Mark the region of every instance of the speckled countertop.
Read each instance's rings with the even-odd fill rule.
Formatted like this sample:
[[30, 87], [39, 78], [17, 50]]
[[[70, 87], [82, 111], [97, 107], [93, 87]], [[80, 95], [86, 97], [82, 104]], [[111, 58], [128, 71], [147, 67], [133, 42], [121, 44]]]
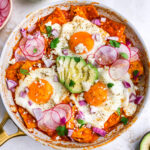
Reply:
[[[148, 0], [92, 0], [95, 1], [99, 1], [99, 2], [108, 6], [119, 12], [125, 17], [127, 18], [127, 20], [131, 22], [139, 32], [142, 37], [143, 38], [148, 50], [150, 50], [150, 11], [149, 7], [150, 5], [150, 1]], [[149, 105], [150, 107], [150, 100], [148, 99], [147, 98], [148, 102], [137, 121], [124, 133], [112, 142], [108, 144], [96, 149], [99, 150], [138, 150], [138, 145], [139, 141], [143, 135], [145, 133], [149, 131], [150, 131], [150, 121], [149, 117], [150, 111]], [[11, 17], [8, 23], [2, 31], [0, 31], [0, 54], [2, 51], [2, 49], [8, 37], [11, 32], [20, 21], [28, 14], [38, 9], [48, 5], [50, 0], [40, 0], [42, 1], [34, 0], [34, 2], [33, 2], [26, 0], [13, 0], [13, 9]], [[30, 138], [31, 137], [24, 136], [20, 137], [17, 137], [10, 140], [0, 147], [0, 150], [52, 150], [52, 148], [44, 146]], [[5, 129], [8, 133], [12, 133], [16, 131], [16, 129], [17, 129], [13, 123], [9, 120], [10, 121], [6, 123]], [[5, 111], [4, 107], [1, 101], [0, 102], [0, 122], [5, 112]], [[149, 51], [149, 55], [150, 57], [150, 53]]]

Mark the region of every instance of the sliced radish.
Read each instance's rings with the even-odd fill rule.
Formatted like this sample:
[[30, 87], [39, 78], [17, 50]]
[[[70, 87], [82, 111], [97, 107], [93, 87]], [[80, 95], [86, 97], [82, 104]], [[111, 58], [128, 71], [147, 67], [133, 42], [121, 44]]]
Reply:
[[119, 59], [117, 60], [113, 63], [109, 69], [109, 74], [111, 78], [115, 80], [120, 79], [126, 74], [129, 68], [129, 64], [130, 65], [128, 60], [123, 59]]
[[52, 112], [54, 112], [50, 109], [43, 112], [43, 117], [38, 123], [39, 128], [40, 128], [45, 131], [45, 130], [50, 129], [55, 130], [59, 125], [59, 124], [55, 122], [52, 118]]
[[60, 117], [59, 113], [54, 110], [51, 111], [51, 116], [54, 121], [59, 124], [60, 124], [61, 117]]
[[28, 55], [24, 56], [29, 60], [34, 61], [41, 59], [43, 55], [43, 52], [41, 55], [34, 57]]
[[[65, 117], [66, 119], [67, 115], [67, 114], [65, 110], [60, 108], [54, 107], [53, 110], [57, 112], [58, 114], [59, 112], [60, 118], [61, 118]], [[57, 105], [56, 104], [56, 106], [57, 106]]]
[[130, 60], [131, 55], [130, 48], [126, 46], [126, 45], [122, 43], [119, 48], [116, 48], [118, 53], [126, 53], [128, 56], [128, 60]]
[[16, 61], [22, 61], [26, 60], [26, 58], [20, 49], [21, 48], [17, 48], [15, 52], [15, 57]]
[[1, 0], [0, 5], [0, 10], [2, 10], [6, 8], [8, 6], [9, 0]]
[[130, 50], [135, 52], [136, 53], [140, 52], [139, 51], [139, 49], [135, 47], [130, 47]]
[[29, 54], [25, 51], [25, 46], [27, 39], [28, 38], [22, 38], [19, 44], [19, 46], [22, 52], [25, 56]]
[[113, 63], [117, 58], [117, 53], [116, 49], [110, 46], [103, 46], [99, 48], [95, 54], [96, 62], [101, 65], [109, 65]]
[[[139, 55], [136, 53], [131, 57], [130, 62], [133, 62], [139, 60]], [[131, 53], [132, 53], [132, 52], [131, 51]]]
[[55, 110], [56, 108], [63, 109], [65, 111], [67, 115], [66, 116], [66, 121], [70, 120], [71, 116], [72, 116], [72, 112], [71, 108], [69, 104], [59, 104], [55, 106]]
[[132, 47], [130, 48], [131, 52], [131, 57], [130, 62], [132, 62], [138, 60], [139, 60], [139, 54], [138, 56], [139, 49], [135, 47]]

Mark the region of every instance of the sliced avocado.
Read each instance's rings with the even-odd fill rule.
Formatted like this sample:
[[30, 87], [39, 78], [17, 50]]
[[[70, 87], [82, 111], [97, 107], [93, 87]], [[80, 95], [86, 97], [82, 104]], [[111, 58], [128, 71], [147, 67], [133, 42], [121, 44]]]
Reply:
[[90, 85], [94, 84], [94, 81], [97, 80], [98, 76], [98, 71], [96, 67], [95, 67], [91, 64], [87, 64], [84, 59], [83, 59], [79, 57], [61, 56], [59, 56], [56, 61], [58, 74], [60, 82], [65, 85], [66, 88], [72, 93], [79, 93], [83, 92], [84, 88], [83, 87], [82, 82], [88, 82], [92, 84]]
[[150, 150], [150, 132], [149, 132], [145, 134], [142, 139], [140, 143], [140, 150]]

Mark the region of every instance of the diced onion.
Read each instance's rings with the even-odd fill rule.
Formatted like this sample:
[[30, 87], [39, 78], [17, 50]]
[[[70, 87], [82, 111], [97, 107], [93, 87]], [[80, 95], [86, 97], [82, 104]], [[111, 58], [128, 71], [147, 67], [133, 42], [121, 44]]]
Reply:
[[8, 89], [11, 90], [18, 85], [17, 84], [15, 81], [11, 80], [7, 80], [6, 82], [7, 82]]
[[93, 19], [91, 22], [96, 25], [100, 26], [101, 24], [99, 19]]
[[123, 84], [125, 88], [130, 88], [131, 87], [130, 83], [126, 81], [122, 81]]
[[71, 137], [74, 130], [70, 129], [68, 129], [68, 137]]
[[104, 137], [106, 135], [106, 131], [102, 129], [95, 127], [92, 128], [93, 132], [94, 132]]
[[84, 106], [87, 105], [86, 101], [84, 100], [80, 100], [79, 102], [80, 106]]

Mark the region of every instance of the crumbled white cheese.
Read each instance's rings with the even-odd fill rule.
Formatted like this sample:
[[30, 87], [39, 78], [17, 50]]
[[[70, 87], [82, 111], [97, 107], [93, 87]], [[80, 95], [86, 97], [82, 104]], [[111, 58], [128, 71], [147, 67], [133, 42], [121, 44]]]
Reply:
[[61, 25], [56, 23], [50, 26], [52, 26], [52, 30], [53, 29], [57, 30], [60, 34], [61, 29]]
[[84, 44], [80, 43], [81, 44], [78, 44], [75, 48], [76, 53], [83, 53], [83, 51], [84, 51], [88, 52], [87, 48]]
[[13, 64], [12, 65], [16, 63], [16, 62], [15, 58], [11, 59], [9, 62], [9, 64]]
[[52, 25], [51, 21], [50, 21], [46, 23], [45, 26], [51, 26]]
[[89, 82], [84, 81], [83, 80], [82, 85], [84, 91], [88, 91], [90, 88], [92, 84]]
[[102, 17], [101, 20], [101, 22], [106, 22], [106, 18], [104, 17]]
[[95, 62], [95, 57], [94, 59], [93, 55], [92, 55], [88, 57], [88, 61], [92, 64], [96, 63]]

